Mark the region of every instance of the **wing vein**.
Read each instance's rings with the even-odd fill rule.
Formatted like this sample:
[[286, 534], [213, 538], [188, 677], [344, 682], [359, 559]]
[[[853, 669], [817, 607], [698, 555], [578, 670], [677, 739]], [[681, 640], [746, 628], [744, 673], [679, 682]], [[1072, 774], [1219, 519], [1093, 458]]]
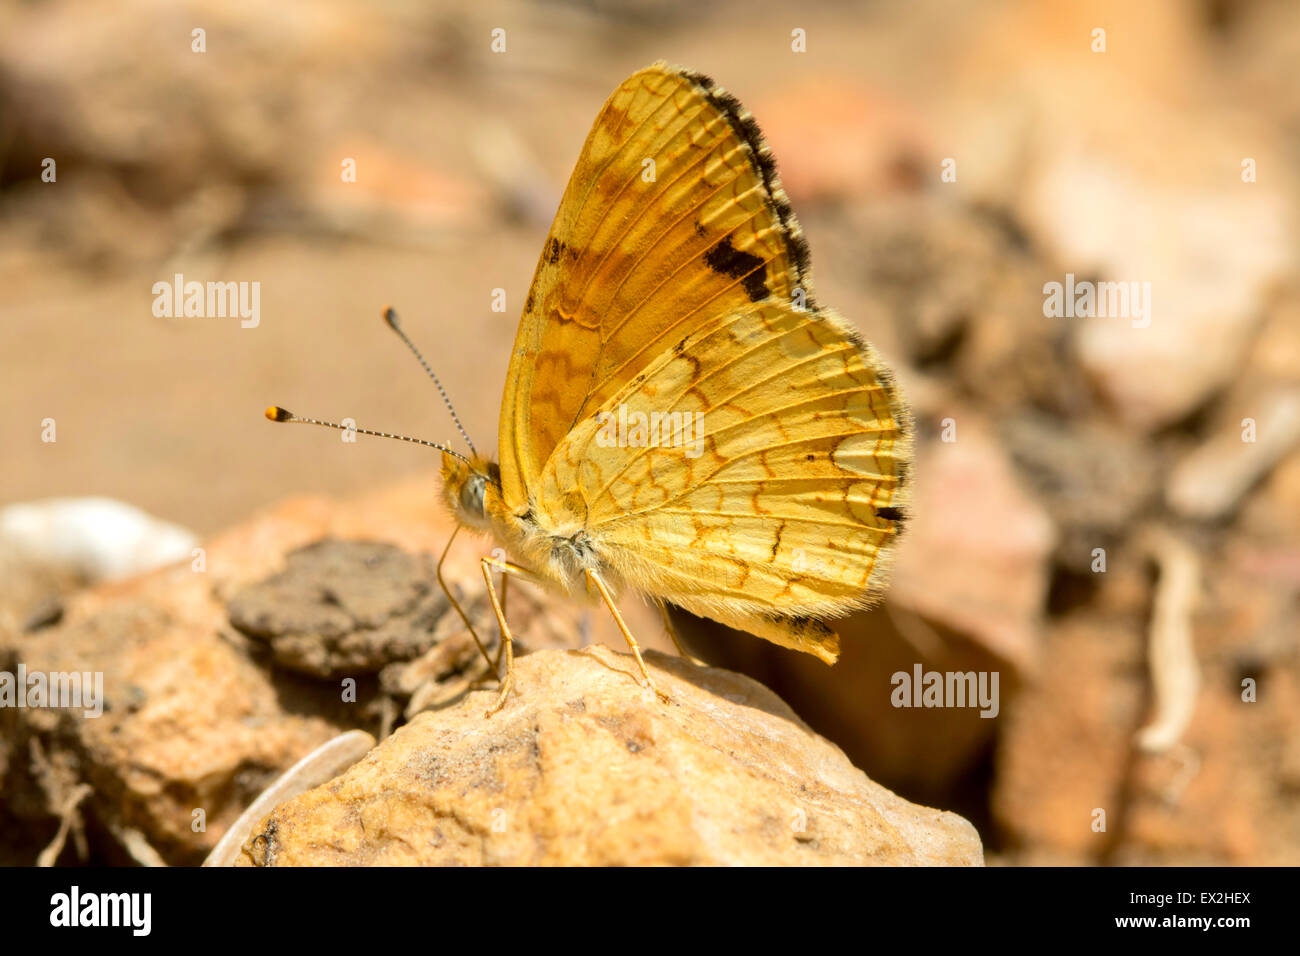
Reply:
[[[759, 380], [733, 393], [724, 400], [715, 404], [715, 408], [732, 403], [737, 398], [751, 390], [766, 384], [812, 362], [819, 361], [831, 352], [827, 351], [814, 354], [791, 365], [780, 368], [765, 378]], [[636, 454], [631, 455], [621, 468], [588, 500], [594, 502], [604, 495], [612, 483], [649, 452], [651, 445], [638, 449]], [[716, 368], [715, 372], [737, 361], [734, 359]], [[834, 350], [838, 352], [854, 348], [850, 343], [846, 343], [844, 348]], [[683, 392], [677, 396], [671, 408], [676, 409], [676, 402], [687, 393]], [[766, 417], [774, 413], [768, 412], [753, 417]], [[690, 388], [698, 387], [699, 382], [694, 382]], [[765, 340], [763, 344], [767, 344], [772, 340]]]

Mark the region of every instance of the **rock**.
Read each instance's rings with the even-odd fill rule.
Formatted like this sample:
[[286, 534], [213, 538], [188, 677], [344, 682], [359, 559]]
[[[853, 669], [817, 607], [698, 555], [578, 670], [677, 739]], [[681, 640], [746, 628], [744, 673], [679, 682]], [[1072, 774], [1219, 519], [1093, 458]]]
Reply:
[[647, 662], [670, 703], [660, 702], [636, 681], [630, 656], [594, 646], [581, 651], [542, 651], [516, 661], [517, 691], [492, 719], [483, 715], [492, 693], [473, 693], [455, 707], [418, 716], [340, 777], [275, 808], [245, 845], [239, 865], [735, 865], [980, 865], [983, 851], [974, 829], [964, 818], [908, 803], [873, 782], [851, 765], [840, 750], [811, 731], [771, 692], [744, 677], [651, 653]]
[[1057, 268], [1032, 241], [1014, 215], [1005, 209], [961, 204], [934, 193], [861, 200], [847, 207], [844, 214], [854, 241], [833, 245], [823, 253], [835, 274], [852, 276], [858, 281], [852, 315], [873, 343], [883, 348], [907, 387], [909, 369], [897, 368], [904, 353], [913, 367], [940, 378], [945, 384], [999, 411], [1031, 405], [1073, 413], [1087, 393], [1087, 383], [1075, 365], [1065, 360], [1059, 345], [1067, 333], [1066, 320], [1042, 315], [1042, 277]]
[[1046, 509], [1059, 533], [1054, 556], [1059, 564], [1074, 574], [1089, 574], [1097, 548], [1111, 549], [1119, 544], [1145, 512], [1153, 506], [1159, 494], [1158, 458], [1150, 443], [1127, 431], [1096, 420], [1064, 419], [1022, 409], [1000, 420], [998, 433], [1023, 480]]
[[[1295, 240], [1288, 230], [1284, 200], [1275, 194], [1242, 197], [1240, 182], [1206, 194], [1166, 184], [1163, 170], [1144, 181], [1097, 169], [1095, 160], [1082, 160], [1051, 172], [1043, 189], [1056, 197], [1050, 220], [1062, 227], [1060, 238], [1077, 244], [1087, 234], [1107, 252], [1095, 258], [1082, 244], [1061, 251], [1075, 272], [1093, 272], [1105, 281], [1147, 283], [1150, 290], [1149, 315], [1139, 319], [1090, 317], [1078, 320], [1077, 341], [1080, 361], [1122, 421], [1148, 432], [1180, 420], [1231, 383], [1258, 327], [1270, 284], [1282, 278], [1286, 264], [1282, 250], [1292, 248]], [[1202, 141], [1206, 133], [1199, 129], [1191, 135]]]
[[190, 530], [154, 517], [127, 503], [104, 497], [56, 498], [10, 505], [0, 510], [0, 545], [14, 549], [33, 564], [50, 566], [92, 582], [130, 577], [181, 560], [188, 560], [198, 540]]
[[280, 664], [318, 677], [377, 672], [389, 664], [412, 660], [428, 651], [435, 642], [434, 626], [450, 612], [450, 603], [434, 579], [433, 561], [427, 556], [412, 555], [392, 545], [373, 542], [345, 542], [326, 538], [289, 553], [284, 570], [237, 593], [227, 605], [231, 623], [242, 632], [267, 643]]
[[[429, 561], [395, 547], [441, 552], [452, 530], [434, 495], [429, 475], [345, 503], [322, 498], [294, 498], [203, 544], [201, 559], [123, 581], [109, 582], [68, 595], [60, 622], [25, 634], [0, 615], [0, 671], [101, 673], [104, 714], [85, 720], [80, 710], [0, 707], [0, 827], [30, 833], [40, 847], [52, 839], [63, 815], [96, 836], [85, 849], [92, 863], [158, 857], [172, 864], [198, 863], [246, 806], [280, 773], [325, 741], [352, 728], [383, 733], [400, 713], [443, 702], [467, 691], [475, 655], [465, 655], [459, 618], [436, 600], [425, 608], [425, 619], [397, 613], [391, 622], [384, 615], [416, 598], [415, 571]], [[579, 614], [574, 606], [514, 588], [508, 610], [523, 650], [565, 636], [576, 646]], [[265, 612], [269, 630], [280, 628], [300, 641], [287, 656], [314, 666], [326, 679], [277, 667], [259, 639], [244, 636], [228, 619], [227, 600], [241, 596], [243, 624]], [[445, 575], [471, 598], [464, 605], [490, 638], [495, 638], [477, 559], [483, 545], [461, 540], [448, 556]], [[284, 570], [285, 554], [321, 538], [363, 536], [395, 543], [391, 545], [330, 543], [307, 549], [319, 559], [311, 574]], [[349, 614], [328, 639], [312, 643], [326, 599], [321, 582]], [[368, 590], [375, 576], [405, 567], [386, 599]], [[444, 640], [454, 641], [439, 661], [424, 657]], [[355, 678], [355, 698], [344, 699], [342, 676]], [[376, 554], [384, 557], [369, 579], [361, 569]], [[380, 677], [384, 649], [398, 649]], [[13, 863], [30, 863], [35, 856], [25, 847]]]
[[1255, 413], [1226, 423], [1210, 439], [1178, 463], [1169, 477], [1166, 487], [1166, 501], [1175, 512], [1192, 520], [1210, 521], [1226, 517], [1237, 507], [1247, 492], [1289, 452], [1300, 444], [1300, 388], [1276, 390], [1257, 398], [1249, 410]]
[[[97, 821], [96, 831], [133, 830], [169, 863], [197, 863], [214, 840], [275, 774], [352, 721], [370, 723], [360, 707], [341, 704], [337, 686], [312, 687], [290, 680], [273, 680], [265, 668], [221, 635], [222, 609], [185, 608], [160, 578], [156, 595], [124, 600], [90, 615], [75, 598], [62, 624], [28, 635], [0, 636], [0, 670], [14, 673], [21, 662], [28, 672], [102, 675], [102, 715], [87, 720], [82, 709], [0, 708], [0, 731], [13, 750], [0, 779], [0, 809], [49, 841], [72, 793], [85, 784], [91, 791], [76, 809], [78, 818]], [[125, 848], [100, 840], [93, 848], [95, 862], [126, 862]], [[58, 769], [58, 774], [42, 773], [43, 763]]]
[[[1059, 272], [1040, 275], [1039, 283], [1064, 282], [1066, 272], [1081, 280], [1149, 284], [1147, 316], [1070, 318], [1072, 345], [1100, 397], [1124, 424], [1147, 435], [1183, 420], [1233, 381], [1273, 289], [1293, 271], [1297, 183], [1282, 118], [1271, 115], [1272, 89], [1238, 86], [1223, 46], [1208, 37], [1197, 7], [1161, 0], [1145, 4], [1142, 17], [1129, 16], [1119, 3], [1093, 5], [1010, 3], [975, 27], [951, 68], [956, 92], [947, 150], [959, 157], [961, 190], [1011, 209], [1031, 237], [1060, 263]], [[1092, 30], [1109, 29], [1107, 52], [1093, 52]], [[1276, 98], [1297, 102], [1279, 73], [1272, 82], [1288, 90]], [[1244, 177], [1243, 161], [1249, 159], [1258, 176]], [[1257, 51], [1238, 49], [1237, 56], [1250, 61]], [[1242, 102], [1259, 104], [1259, 112], [1245, 113]], [[1272, 64], [1286, 56], [1274, 45]]]
[[226, 832], [216, 847], [204, 862], [204, 866], [229, 866], [240, 854], [244, 842], [252, 835], [251, 830], [277, 805], [314, 787], [327, 782], [349, 768], [374, 748], [376, 741], [372, 736], [362, 731], [353, 730], [338, 736], [318, 747], [282, 775], [255, 800]]
[[1031, 672], [1037, 662], [1039, 638], [1049, 579], [1049, 561], [1056, 539], [1055, 528], [1042, 506], [1026, 491], [1010, 460], [978, 417], [952, 409], [953, 441], [926, 442], [919, 451], [911, 519], [899, 548], [889, 602], [969, 637], [1023, 672]]
[[62, 616], [65, 596], [85, 586], [86, 582], [81, 575], [65, 567], [33, 562], [30, 555], [13, 546], [0, 543], [0, 633], [7, 631], [36, 631]]
[[127, 578], [191, 557], [198, 542], [192, 531], [159, 519], [131, 505], [105, 497], [69, 497], [16, 503], [0, 509], [0, 630], [34, 633], [62, 621], [67, 596], [90, 584]]

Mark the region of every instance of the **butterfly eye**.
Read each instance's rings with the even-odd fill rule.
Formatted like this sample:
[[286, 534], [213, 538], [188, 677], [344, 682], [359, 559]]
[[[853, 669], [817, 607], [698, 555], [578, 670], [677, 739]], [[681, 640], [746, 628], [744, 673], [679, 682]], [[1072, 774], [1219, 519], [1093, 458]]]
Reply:
[[485, 518], [484, 499], [485, 494], [486, 476], [476, 472], [470, 475], [461, 489], [460, 498], [461, 509], [469, 516], [480, 519]]

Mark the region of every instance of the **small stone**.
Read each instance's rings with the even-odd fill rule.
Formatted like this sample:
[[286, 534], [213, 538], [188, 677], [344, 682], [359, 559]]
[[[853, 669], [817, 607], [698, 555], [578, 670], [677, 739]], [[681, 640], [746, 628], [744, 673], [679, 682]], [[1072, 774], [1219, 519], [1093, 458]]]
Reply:
[[416, 659], [435, 643], [434, 627], [451, 611], [447, 598], [434, 584], [431, 562], [384, 543], [322, 540], [289, 553], [284, 570], [237, 593], [228, 604], [231, 623], [243, 633], [267, 643], [280, 664], [319, 677], [376, 672], [390, 662]]

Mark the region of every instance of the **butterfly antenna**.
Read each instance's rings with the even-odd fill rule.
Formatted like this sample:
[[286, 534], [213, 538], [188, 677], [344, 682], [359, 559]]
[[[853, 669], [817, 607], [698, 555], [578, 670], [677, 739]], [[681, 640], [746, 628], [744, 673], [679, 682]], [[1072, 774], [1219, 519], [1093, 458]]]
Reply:
[[477, 457], [477, 452], [466, 430], [462, 424], [456, 412], [450, 399], [435, 373], [420, 352], [401, 327], [397, 314], [392, 307], [387, 307], [384, 311], [383, 316], [388, 325], [402, 340], [417, 359], [427, 374], [431, 378], [443, 399], [454, 422], [472, 453]]
[[265, 412], [265, 417], [271, 421], [285, 423], [301, 423], [330, 428], [341, 431], [350, 431], [371, 436], [399, 440], [431, 447], [468, 463], [468, 458], [448, 447], [438, 443], [406, 436], [380, 432], [352, 426], [346, 426], [333, 422], [299, 417], [279, 406], [269, 406]]

